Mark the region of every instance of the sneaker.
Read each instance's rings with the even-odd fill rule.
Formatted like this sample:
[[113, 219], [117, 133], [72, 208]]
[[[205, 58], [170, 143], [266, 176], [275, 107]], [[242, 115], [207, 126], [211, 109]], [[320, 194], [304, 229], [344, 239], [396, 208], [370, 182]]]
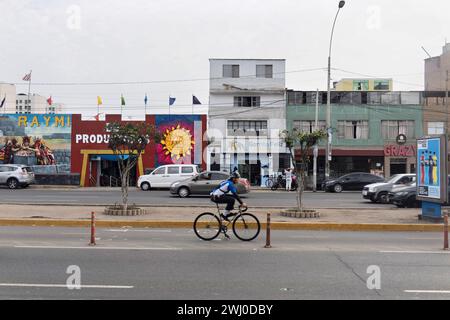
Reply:
[[222, 214], [221, 213], [221, 218], [225, 221], [230, 222], [229, 218], [231, 215], [231, 214], [227, 216], [225, 216]]

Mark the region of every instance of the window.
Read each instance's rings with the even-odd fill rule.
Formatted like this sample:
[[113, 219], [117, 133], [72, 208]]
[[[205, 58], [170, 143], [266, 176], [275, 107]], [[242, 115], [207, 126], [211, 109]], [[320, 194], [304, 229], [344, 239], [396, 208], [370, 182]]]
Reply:
[[338, 121], [338, 139], [369, 139], [369, 126], [368, 121]]
[[[315, 127], [315, 121], [306, 120], [300, 121], [297, 120], [293, 121], [293, 128], [300, 130], [302, 132], [307, 133], [311, 133], [314, 131]], [[326, 121], [319, 121], [318, 124], [318, 129], [321, 130], [326, 130]]]
[[414, 138], [415, 136], [414, 128], [415, 126], [415, 122], [413, 121], [382, 121], [382, 133], [383, 139], [395, 139], [399, 136], [398, 135], [402, 134], [406, 135], [407, 138]]
[[229, 177], [230, 176], [219, 173], [212, 173], [211, 176], [211, 180], [223, 181], [228, 179]]
[[438, 135], [443, 134], [445, 133], [444, 126], [444, 122], [428, 122], [428, 134], [431, 135]]
[[223, 65], [223, 77], [226, 78], [239, 78], [240, 76], [240, 69], [239, 65]]
[[228, 131], [228, 135], [234, 136], [241, 135], [267, 135], [267, 131], [268, 125], [267, 121], [237, 120], [230, 120], [227, 125]]
[[166, 171], [166, 167], [162, 167], [160, 168], [155, 171], [154, 171], [153, 175], [164, 175]]
[[182, 167], [182, 174], [190, 174], [194, 173], [194, 171], [193, 167]]
[[261, 98], [259, 97], [245, 97], [241, 96], [239, 97], [234, 97], [234, 106], [237, 107], [260, 107], [261, 105]]
[[176, 166], [177, 167], [168, 167], [168, 174], [171, 175], [178, 175], [180, 172], [180, 167]]
[[387, 91], [389, 91], [390, 87], [390, 82], [387, 80], [375, 80], [374, 83], [374, 90]]
[[256, 68], [256, 77], [259, 78], [273, 78], [273, 65], [257, 65]]
[[354, 80], [353, 83], [353, 91], [369, 91], [369, 81], [367, 80]]

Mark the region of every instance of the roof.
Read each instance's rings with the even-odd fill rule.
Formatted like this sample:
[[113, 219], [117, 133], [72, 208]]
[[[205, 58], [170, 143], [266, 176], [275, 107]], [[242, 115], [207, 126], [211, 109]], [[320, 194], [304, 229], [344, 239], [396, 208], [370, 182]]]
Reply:
[[272, 59], [274, 58], [264, 59], [258, 58], [254, 59], [250, 59], [234, 58], [212, 58], [208, 59], [211, 61], [216, 60], [235, 61], [240, 61], [238, 60], [245, 61], [286, 61], [286, 59]]

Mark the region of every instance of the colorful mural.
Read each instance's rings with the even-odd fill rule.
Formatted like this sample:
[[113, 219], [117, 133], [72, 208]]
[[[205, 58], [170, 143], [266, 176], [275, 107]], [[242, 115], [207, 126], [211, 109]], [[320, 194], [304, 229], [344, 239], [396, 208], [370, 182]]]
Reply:
[[[202, 148], [201, 143], [196, 143], [196, 135], [200, 135], [200, 139], [202, 134], [201, 127], [201, 116], [173, 116], [165, 115], [163, 116], [156, 116], [155, 123], [161, 135], [161, 142], [157, 145], [156, 156], [156, 161], [157, 165], [176, 164], [194, 164], [197, 159], [198, 151]], [[200, 124], [200, 132], [198, 129], [198, 124]]]
[[21, 164], [33, 166], [60, 166], [59, 172], [64, 171], [70, 171], [71, 130], [71, 115], [39, 115], [29, 114], [25, 115], [17, 114], [5, 114], [0, 116], [0, 163], [9, 164]]

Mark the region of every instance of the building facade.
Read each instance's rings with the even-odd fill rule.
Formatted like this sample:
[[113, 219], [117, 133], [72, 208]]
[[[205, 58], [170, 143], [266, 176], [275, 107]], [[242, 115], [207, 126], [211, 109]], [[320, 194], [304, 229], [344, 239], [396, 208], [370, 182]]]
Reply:
[[[39, 184], [78, 184], [82, 186], [110, 186], [118, 181], [119, 176], [117, 160], [108, 146], [109, 134], [106, 129], [107, 123], [119, 122], [124, 123], [142, 123], [142, 121], [124, 121], [120, 115], [106, 115], [104, 120], [97, 121], [90, 119], [83, 119], [80, 114], [53, 115], [49, 114], [14, 114], [0, 114], [0, 164], [22, 164], [32, 166]], [[207, 120], [206, 115], [146, 115], [145, 123], [155, 126], [161, 135], [161, 141], [152, 141], [140, 158], [131, 178], [131, 185], [135, 182], [139, 176], [159, 166], [169, 164], [195, 164], [206, 171], [206, 134]]]
[[447, 43], [443, 48], [443, 53], [439, 56], [429, 58], [425, 60], [425, 91], [446, 91], [448, 87], [449, 78], [448, 74], [450, 71], [450, 43]]
[[16, 104], [15, 113], [20, 114], [39, 114], [56, 113], [54, 112], [50, 112], [48, 103], [46, 98], [37, 94], [31, 94], [29, 98], [27, 94], [20, 93], [16, 97]]
[[[331, 92], [332, 108], [332, 124], [333, 132], [331, 173], [333, 177], [353, 172], [369, 172], [387, 177], [399, 173], [413, 173], [416, 169], [416, 154], [415, 150], [416, 138], [423, 136], [423, 117], [422, 106], [423, 100], [421, 92], [339, 92]], [[301, 130], [310, 131], [314, 130], [316, 109], [316, 92], [287, 91], [287, 129], [297, 128]], [[319, 128], [326, 129], [326, 110], [327, 92], [319, 92]], [[319, 152], [318, 171], [318, 176], [324, 176], [325, 158], [324, 143]], [[406, 137], [406, 141], [397, 140], [401, 134]]]
[[285, 60], [277, 59], [255, 60], [210, 59], [210, 93], [208, 134], [210, 141], [208, 149], [208, 164], [209, 169], [229, 172], [238, 171], [254, 185], [265, 185], [265, 180], [271, 175], [290, 166], [290, 160], [285, 147], [280, 139], [280, 132], [286, 128], [285, 113]]

